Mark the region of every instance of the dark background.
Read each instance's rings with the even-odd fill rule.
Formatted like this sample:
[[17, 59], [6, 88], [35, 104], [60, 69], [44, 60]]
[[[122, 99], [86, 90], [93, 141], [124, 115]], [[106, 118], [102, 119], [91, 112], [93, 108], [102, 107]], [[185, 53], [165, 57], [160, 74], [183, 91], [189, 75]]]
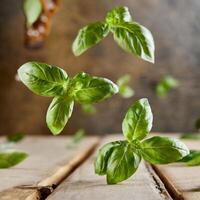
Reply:
[[[123, 74], [130, 73], [133, 78], [131, 85], [135, 90], [136, 94], [133, 98], [127, 100], [117, 96], [97, 105], [98, 113], [91, 116], [84, 114], [76, 104], [74, 112], [64, 131], [71, 134], [79, 128], [85, 128], [87, 133], [92, 134], [100, 134], [117, 132], [121, 132], [121, 123], [126, 110], [133, 101], [143, 97], [148, 97], [152, 107], [154, 115], [154, 131], [171, 132], [181, 132], [194, 131], [194, 122], [200, 115], [199, 111], [200, 87], [200, 0], [114, 0], [110, 1], [106, 0], [97, 1], [91, 0], [63, 0], [59, 11], [53, 19], [53, 25], [51, 33], [46, 42], [44, 47], [36, 51], [32, 51], [25, 49], [23, 45], [24, 23], [24, 17], [21, 8], [22, 1], [16, 0], [1, 0], [0, 5], [0, 123], [0, 134], [8, 134], [20, 131], [29, 134], [44, 134], [49, 133], [45, 123], [45, 114], [51, 99], [37, 96], [33, 94], [21, 83], [15, 81], [15, 75], [19, 66], [28, 61], [32, 60], [41, 61], [60, 66], [66, 70], [70, 75], [74, 75], [80, 71], [84, 71], [99, 76], [104, 76], [114, 81]], [[111, 35], [105, 39], [98, 45], [88, 51], [80, 57], [74, 57], [71, 50], [71, 46], [79, 28], [90, 22], [103, 19], [107, 11], [117, 5], [124, 5], [128, 6], [135, 20], [139, 22], [150, 29], [154, 37], [156, 48], [156, 61], [154, 65], [148, 63], [122, 51], [113, 40]], [[155, 95], [154, 86], [159, 79], [166, 74], [171, 74], [181, 82], [181, 86], [177, 89], [170, 92], [168, 96], [164, 99], [160, 99]]]

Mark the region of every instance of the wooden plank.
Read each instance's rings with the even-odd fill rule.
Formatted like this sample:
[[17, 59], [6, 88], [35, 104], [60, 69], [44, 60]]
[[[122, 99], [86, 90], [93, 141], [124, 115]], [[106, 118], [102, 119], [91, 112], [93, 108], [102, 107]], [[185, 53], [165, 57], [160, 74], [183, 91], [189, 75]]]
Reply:
[[[94, 174], [93, 163], [95, 155], [94, 153], [85, 163], [75, 170], [75, 172], [71, 175], [62, 183], [58, 187], [46, 200], [59, 200], [63, 199], [74, 200], [109, 200], [140, 200], [156, 200], [171, 199], [163, 184], [154, 172], [149, 165], [145, 165], [142, 161], [138, 170], [135, 175], [126, 181], [116, 185], [107, 185], [106, 183], [105, 176], [98, 176]], [[100, 146], [108, 141], [112, 141], [120, 137], [106, 137], [102, 142]]]
[[[12, 168], [6, 169], [0, 169], [0, 200], [8, 200], [12, 199], [19, 200], [27, 198], [27, 199], [37, 199], [41, 198], [41, 195], [47, 195], [65, 178], [70, 174], [72, 170], [84, 160], [88, 156], [98, 143], [98, 137], [89, 137], [81, 142], [75, 146], [70, 146], [71, 142], [71, 138], [62, 136], [60, 137], [46, 137], [27, 137], [21, 142], [16, 144], [14, 148], [27, 152], [30, 155], [27, 159], [18, 165]], [[3, 141], [2, 137], [0, 141]]]
[[[175, 164], [163, 165], [159, 165], [153, 166], [156, 172], [162, 180], [173, 198], [178, 200], [182, 199], [189, 200], [199, 200], [200, 198], [200, 166], [190, 167], [187, 166], [181, 163], [173, 163]], [[193, 149], [200, 150], [200, 141], [184, 140], [182, 141], [191, 149]]]

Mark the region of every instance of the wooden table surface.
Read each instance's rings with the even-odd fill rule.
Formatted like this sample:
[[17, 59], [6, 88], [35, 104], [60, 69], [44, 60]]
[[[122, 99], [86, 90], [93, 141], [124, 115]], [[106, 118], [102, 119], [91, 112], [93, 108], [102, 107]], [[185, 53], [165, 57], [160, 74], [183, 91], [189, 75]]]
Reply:
[[[166, 165], [151, 165], [142, 161], [135, 175], [120, 184], [114, 185], [107, 185], [105, 177], [95, 175], [93, 167], [93, 163], [96, 152], [102, 145], [110, 141], [120, 139], [121, 135], [111, 135], [102, 137], [87, 137], [77, 144], [72, 144], [72, 138], [61, 136], [57, 137], [49, 136], [50, 137], [40, 136], [34, 137], [29, 136], [20, 142], [15, 144], [13, 148], [27, 152], [29, 156], [26, 160], [12, 168], [6, 169], [0, 169], [0, 200], [66, 200], [125, 200], [166, 200], [175, 199], [200, 200], [200, 167], [186, 167], [184, 164], [178, 163]], [[183, 140], [191, 149], [200, 149], [200, 141]], [[2, 137], [0, 141], [2, 144], [6, 139]], [[177, 135], [172, 136], [177, 138]]]

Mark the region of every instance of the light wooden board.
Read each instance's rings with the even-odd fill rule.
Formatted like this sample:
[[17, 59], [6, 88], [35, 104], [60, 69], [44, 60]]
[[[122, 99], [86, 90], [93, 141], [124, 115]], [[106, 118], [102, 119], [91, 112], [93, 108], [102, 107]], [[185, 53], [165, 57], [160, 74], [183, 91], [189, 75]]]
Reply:
[[[155, 169], [157, 173], [163, 181], [168, 189], [172, 194], [174, 198], [175, 199], [196, 200], [200, 200], [200, 166], [190, 167], [187, 166], [181, 163], [176, 163], [174, 164], [164, 165], [160, 165], [154, 166]], [[181, 140], [191, 149], [193, 149], [200, 150], [200, 141], [186, 140]]]
[[[93, 167], [93, 163], [95, 155], [94, 153], [85, 163], [75, 170], [75, 172], [70, 176], [62, 183], [58, 187], [46, 200], [59, 200], [63, 199], [74, 200], [132, 200], [156, 200], [171, 199], [163, 184], [151, 168], [150, 166], [146, 166], [142, 161], [139, 168], [135, 175], [126, 181], [122, 183], [115, 185], [107, 185], [106, 182], [105, 176], [101, 176], [95, 175]], [[111, 140], [112, 141], [118, 138], [108, 137], [102, 141], [101, 145]]]
[[[0, 200], [20, 199], [20, 200], [33, 195], [31, 199], [38, 198], [38, 191], [43, 191], [50, 192], [46, 186], [50, 186], [49, 190], [53, 190], [52, 185], [58, 185], [63, 179], [67, 177], [76, 166], [86, 158], [95, 147], [98, 142], [98, 137], [89, 137], [77, 145], [73, 146], [70, 138], [61, 136], [62, 137], [46, 137], [27, 137], [21, 142], [14, 145], [14, 148], [20, 150], [27, 152], [29, 156], [25, 161], [14, 167], [7, 169], [0, 169]], [[1, 138], [0, 142], [3, 142], [4, 138]], [[14, 195], [14, 199], [12, 195]]]

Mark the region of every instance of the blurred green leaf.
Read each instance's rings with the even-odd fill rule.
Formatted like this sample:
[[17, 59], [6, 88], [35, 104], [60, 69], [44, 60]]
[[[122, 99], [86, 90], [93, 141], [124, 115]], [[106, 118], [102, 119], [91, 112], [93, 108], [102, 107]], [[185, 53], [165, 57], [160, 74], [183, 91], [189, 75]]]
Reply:
[[72, 141], [73, 139], [73, 143], [78, 143], [82, 141], [85, 137], [85, 130], [84, 129], [80, 129], [77, 131], [76, 132], [73, 136]]
[[28, 154], [27, 154], [23, 152], [0, 152], [0, 166], [1, 170], [3, 168], [9, 168], [18, 164], [28, 157]]
[[172, 77], [173, 76], [168, 75], [166, 76], [161, 80], [157, 83], [156, 88], [156, 93], [158, 97], [165, 97], [171, 89], [176, 88], [179, 86], [179, 81]]
[[180, 139], [186, 139], [195, 140], [199, 140], [200, 139], [200, 135], [199, 134], [191, 133], [186, 133], [182, 135], [181, 135]]
[[95, 114], [97, 111], [94, 105], [90, 104], [82, 104], [81, 107], [84, 112], [90, 114]]
[[133, 96], [134, 94], [134, 90], [129, 86], [128, 85], [129, 81], [130, 83], [131, 78], [132, 77], [128, 74], [126, 74], [122, 76], [117, 80], [117, 84], [119, 88], [119, 94], [124, 98], [129, 98]]
[[197, 131], [200, 131], [200, 118], [198, 119], [197, 119], [195, 123], [195, 128], [196, 126]]
[[19, 132], [20, 133], [12, 134], [7, 136], [7, 141], [10, 142], [15, 142], [16, 143], [24, 139], [25, 135], [23, 133]]

